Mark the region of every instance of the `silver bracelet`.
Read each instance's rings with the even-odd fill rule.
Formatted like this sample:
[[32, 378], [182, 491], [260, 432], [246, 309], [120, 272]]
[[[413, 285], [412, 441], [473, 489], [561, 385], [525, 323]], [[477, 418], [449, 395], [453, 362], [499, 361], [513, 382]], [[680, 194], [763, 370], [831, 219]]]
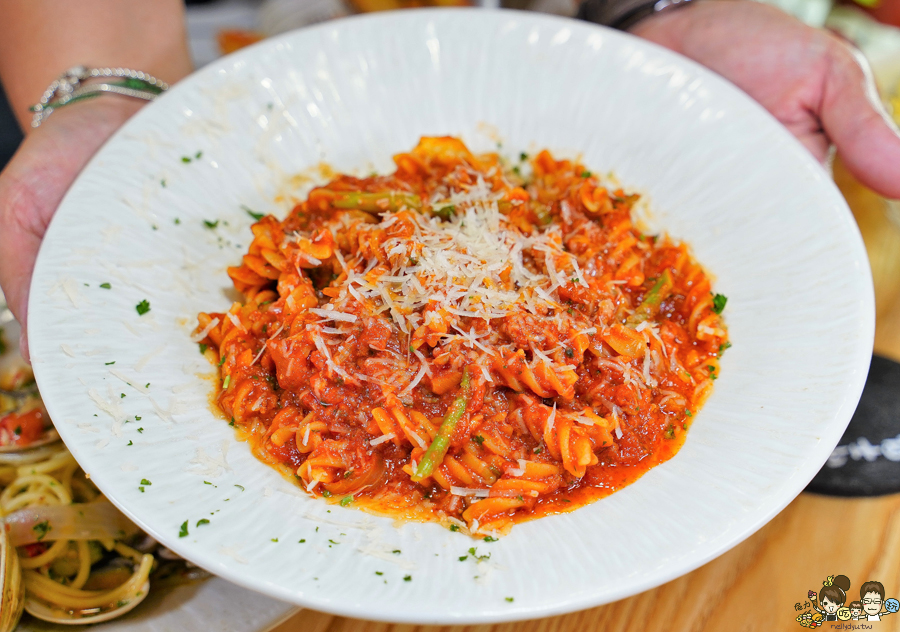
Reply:
[[623, 31], [627, 30], [645, 17], [691, 3], [692, 0], [584, 0], [580, 5], [577, 17], [583, 20], [611, 27]]
[[[153, 101], [164, 91], [168, 89], [168, 84], [147, 73], [123, 68], [87, 68], [83, 66], [76, 66], [68, 70], [50, 85], [41, 97], [40, 102], [32, 107], [33, 116], [31, 126], [37, 128], [56, 109], [85, 98], [93, 97], [102, 94], [115, 94], [149, 101]], [[107, 79], [109, 78], [121, 79], [122, 81], [85, 84], [89, 79]]]

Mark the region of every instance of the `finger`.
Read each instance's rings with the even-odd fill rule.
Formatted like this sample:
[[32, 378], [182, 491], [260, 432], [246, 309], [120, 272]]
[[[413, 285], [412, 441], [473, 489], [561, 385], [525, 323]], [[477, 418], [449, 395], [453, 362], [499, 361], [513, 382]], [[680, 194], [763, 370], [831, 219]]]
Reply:
[[24, 329], [27, 322], [27, 306], [29, 290], [29, 284], [40, 243], [40, 236], [43, 232], [43, 227], [28, 225], [33, 221], [35, 213], [35, 204], [29, 187], [21, 180], [10, 174], [5, 174], [0, 182], [0, 223], [4, 227], [0, 234], [0, 279], [8, 305]]
[[814, 157], [822, 164], [827, 167], [832, 154], [832, 146], [825, 134], [821, 131], [813, 132], [802, 131], [800, 132], [794, 131], [790, 125], [786, 125], [787, 128]]
[[845, 165], [862, 183], [884, 196], [890, 198], [900, 198], [900, 132], [885, 111], [881, 103], [868, 65], [858, 52], [841, 43], [837, 48], [825, 84], [821, 108], [819, 115], [826, 133], [834, 143]]

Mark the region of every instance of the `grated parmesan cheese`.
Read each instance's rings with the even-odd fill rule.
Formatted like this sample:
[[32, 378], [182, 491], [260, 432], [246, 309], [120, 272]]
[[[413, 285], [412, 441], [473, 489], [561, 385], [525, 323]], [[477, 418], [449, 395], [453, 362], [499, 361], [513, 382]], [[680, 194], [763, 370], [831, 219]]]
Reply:
[[[389, 433], [380, 436], [374, 439], [370, 440], [369, 445], [371, 446], [375, 446], [393, 439], [397, 436], [393, 433]], [[305, 446], [305, 440], [304, 443]]]
[[[191, 336], [192, 342], [198, 343], [202, 340], [219, 324], [220, 320], [217, 318], [213, 318], [202, 330]], [[233, 316], [231, 313], [229, 316]], [[237, 323], [236, 326], [240, 326]], [[234, 322], [234, 319], [231, 320]]]
[[464, 488], [455, 486], [451, 486], [450, 490], [451, 494], [459, 496], [472, 496], [478, 498], [485, 498], [489, 496], [491, 490], [479, 488]]

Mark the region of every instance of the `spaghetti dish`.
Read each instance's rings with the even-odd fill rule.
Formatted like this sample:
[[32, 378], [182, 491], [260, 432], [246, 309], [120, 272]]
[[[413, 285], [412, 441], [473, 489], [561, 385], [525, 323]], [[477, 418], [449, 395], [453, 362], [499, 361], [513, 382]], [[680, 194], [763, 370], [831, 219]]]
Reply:
[[617, 490], [676, 452], [694, 414], [711, 391], [728, 337], [720, 315], [726, 298], [711, 293], [710, 279], [683, 244], [639, 232], [630, 215], [639, 196], [611, 189], [575, 161], [554, 159], [547, 150], [512, 167], [495, 154], [474, 156], [459, 139], [449, 138], [423, 138], [411, 152], [396, 155], [394, 174], [364, 178], [342, 175], [312, 192], [283, 222], [266, 215], [253, 225], [253, 241], [241, 265], [227, 271], [244, 300], [225, 313], [201, 313], [194, 339], [220, 370], [218, 405], [260, 458], [293, 477], [312, 495], [404, 519], [436, 521], [474, 535], [505, 534], [516, 521], [577, 507]]

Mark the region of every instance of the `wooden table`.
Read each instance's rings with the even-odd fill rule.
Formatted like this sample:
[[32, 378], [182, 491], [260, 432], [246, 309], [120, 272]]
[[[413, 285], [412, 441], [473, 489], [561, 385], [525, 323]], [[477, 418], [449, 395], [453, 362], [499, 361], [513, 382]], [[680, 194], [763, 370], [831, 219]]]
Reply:
[[[803, 600], [808, 590], [819, 590], [824, 576], [847, 574], [855, 585], [870, 578], [884, 583], [889, 597], [900, 597], [900, 494], [870, 499], [838, 499], [803, 493], [755, 535], [722, 556], [691, 573], [652, 590], [612, 604], [558, 617], [498, 625], [443, 627], [397, 625], [350, 619], [304, 610], [272, 632], [428, 632], [464, 630], [475, 632], [585, 632], [594, 630], [640, 632], [786, 630], [805, 630], [796, 622], [794, 604]], [[868, 250], [874, 278], [877, 315], [875, 352], [900, 361], [900, 227], [888, 219], [883, 200], [857, 183], [838, 162], [834, 176], [855, 214]], [[900, 614], [872, 624], [874, 630], [900, 630]], [[833, 624], [826, 624], [819, 630], [829, 630]]]

